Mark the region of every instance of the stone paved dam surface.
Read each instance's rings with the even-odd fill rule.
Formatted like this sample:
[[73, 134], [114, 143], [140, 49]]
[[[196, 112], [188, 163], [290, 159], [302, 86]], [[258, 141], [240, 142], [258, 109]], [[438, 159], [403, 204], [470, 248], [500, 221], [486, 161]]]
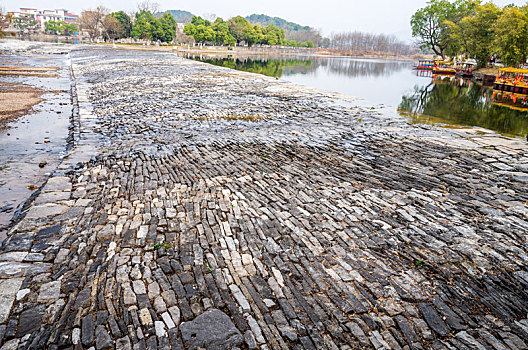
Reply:
[[528, 349], [528, 155], [526, 142], [475, 129], [451, 129], [407, 124], [404, 119], [391, 117], [347, 97], [293, 85], [270, 78], [189, 61], [164, 53], [81, 46], [65, 47], [71, 59], [73, 112], [71, 129], [74, 146], [12, 227], [0, 251], [0, 349], [371, 349]]

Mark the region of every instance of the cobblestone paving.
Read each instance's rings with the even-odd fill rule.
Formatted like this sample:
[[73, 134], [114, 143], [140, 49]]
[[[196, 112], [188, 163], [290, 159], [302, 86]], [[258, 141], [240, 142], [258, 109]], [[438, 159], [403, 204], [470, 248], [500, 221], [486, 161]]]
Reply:
[[528, 159], [525, 144], [489, 133], [483, 134], [407, 125], [323, 92], [299, 88], [271, 79], [183, 60], [171, 55], [81, 48], [71, 52], [78, 116], [74, 129], [76, 144], [71, 156], [45, 185], [22, 221], [13, 227], [0, 252], [0, 349], [50, 348], [141, 349], [229, 348], [252, 349], [527, 349], [528, 339], [528, 235]]

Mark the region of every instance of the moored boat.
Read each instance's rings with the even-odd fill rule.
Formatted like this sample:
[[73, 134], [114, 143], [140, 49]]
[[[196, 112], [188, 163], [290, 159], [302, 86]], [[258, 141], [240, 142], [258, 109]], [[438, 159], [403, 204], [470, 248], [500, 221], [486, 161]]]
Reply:
[[499, 106], [505, 107], [516, 110], [525, 112], [528, 111], [528, 94], [520, 94], [508, 92], [497, 90], [493, 90], [492, 99], [492, 104]]
[[456, 74], [456, 70], [453, 65], [453, 62], [447, 61], [435, 61], [435, 62], [433, 70], [433, 74], [438, 75], [454, 75]]
[[413, 68], [416, 70], [431, 70], [434, 68], [435, 60], [425, 59], [423, 60], [419, 60], [417, 65]]
[[528, 69], [514, 68], [500, 68], [495, 80], [493, 89], [500, 92], [504, 92], [523, 95], [528, 95]]
[[456, 64], [455, 72], [456, 70], [456, 75], [469, 78], [473, 76], [473, 71], [476, 65], [476, 64], [469, 62], [460, 62]]
[[494, 104], [525, 111], [528, 106], [528, 69], [508, 68], [500, 68], [494, 83], [492, 99]]

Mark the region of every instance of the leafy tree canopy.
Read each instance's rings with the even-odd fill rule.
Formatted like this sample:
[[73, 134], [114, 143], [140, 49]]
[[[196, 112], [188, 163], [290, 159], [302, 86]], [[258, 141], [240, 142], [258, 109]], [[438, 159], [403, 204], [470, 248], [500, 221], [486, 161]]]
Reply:
[[306, 42], [302, 44], [295, 41], [287, 41], [285, 38], [285, 31], [274, 25], [270, 25], [263, 27], [257, 24], [252, 24], [246, 19], [240, 16], [234, 17], [225, 22], [222, 18], [216, 18], [214, 23], [200, 17], [194, 16], [191, 21], [184, 29], [184, 33], [194, 38], [195, 41], [201, 43], [211, 43], [219, 45], [232, 45], [244, 43], [250, 46], [258, 44], [265, 45], [285, 45], [313, 47], [313, 42]]
[[76, 32], [78, 32], [78, 28], [77, 25], [73, 24], [69, 24], [63, 21], [47, 21], [45, 24], [45, 31], [51, 33], [57, 34], [72, 35]]
[[123, 11], [117, 11], [119, 12], [114, 12], [110, 14], [112, 16], [118, 20], [120, 24], [121, 28], [120, 27], [121, 31], [118, 37], [119, 38], [126, 38], [130, 37], [132, 28], [132, 21], [129, 15], [127, 14]]
[[500, 58], [505, 64], [516, 66], [525, 63], [528, 56], [528, 6], [518, 7], [514, 5], [508, 5], [501, 9], [491, 2], [484, 3], [480, 1], [460, 0], [453, 2], [446, 0], [432, 0], [427, 6], [419, 10], [412, 16], [411, 23], [413, 35], [424, 50], [430, 50], [443, 57], [448, 56], [453, 57], [462, 56], [476, 59], [480, 66], [484, 66], [491, 55], [498, 54]]
[[495, 36], [493, 43], [503, 62], [508, 65], [515, 66], [525, 63], [528, 55], [528, 18], [525, 12], [518, 8], [512, 7], [506, 7], [493, 25], [493, 29]]

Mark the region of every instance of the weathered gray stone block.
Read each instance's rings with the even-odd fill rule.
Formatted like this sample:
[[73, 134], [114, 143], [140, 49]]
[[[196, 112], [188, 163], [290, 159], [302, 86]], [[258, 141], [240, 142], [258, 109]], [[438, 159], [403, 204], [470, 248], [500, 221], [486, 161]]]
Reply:
[[201, 347], [213, 350], [225, 349], [236, 346], [241, 345], [244, 340], [242, 335], [235, 326], [229, 317], [223, 312], [216, 309], [212, 309], [195, 318], [193, 321], [182, 323], [180, 327], [182, 334], [182, 338], [186, 345], [193, 348]]

